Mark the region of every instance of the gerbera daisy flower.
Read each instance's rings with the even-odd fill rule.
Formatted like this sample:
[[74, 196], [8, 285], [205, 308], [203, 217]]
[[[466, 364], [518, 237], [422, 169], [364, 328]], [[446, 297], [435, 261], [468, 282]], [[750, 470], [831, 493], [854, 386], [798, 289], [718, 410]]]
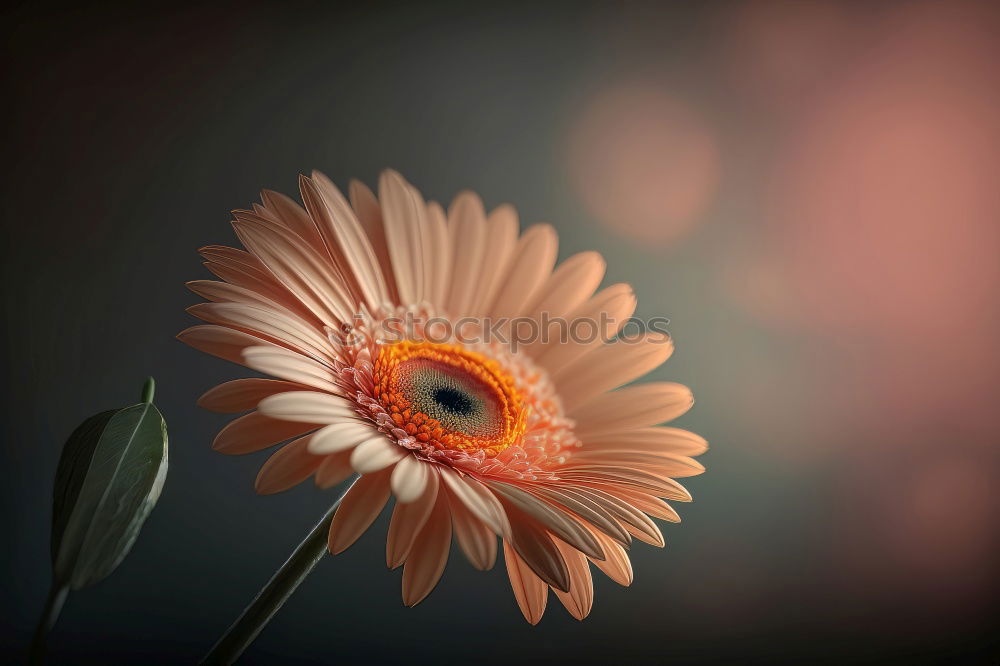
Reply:
[[[477, 194], [461, 192], [447, 209], [428, 201], [395, 171], [382, 173], [377, 197], [361, 183], [351, 182], [348, 200], [321, 172], [299, 178], [303, 205], [270, 190], [249, 210], [234, 210], [233, 227], [246, 250], [211, 245], [201, 250], [208, 268], [222, 281], [194, 281], [189, 288], [209, 301], [189, 309], [205, 323], [179, 334], [186, 344], [273, 377], [238, 379], [209, 390], [199, 401], [203, 407], [220, 412], [243, 413], [218, 434], [212, 446], [225, 454], [247, 454], [283, 443], [264, 464], [255, 482], [258, 493], [278, 493], [311, 477], [326, 489], [357, 473], [362, 476], [344, 498], [329, 530], [329, 550], [338, 554], [353, 544], [395, 496], [385, 551], [389, 568], [403, 566], [402, 601], [411, 607], [429, 595], [444, 570], [453, 538], [474, 567], [487, 571], [495, 564], [499, 540], [516, 601], [529, 623], [540, 621], [550, 589], [575, 618], [585, 618], [592, 606], [591, 564], [624, 586], [633, 576], [627, 552], [633, 539], [663, 547], [663, 536], [653, 519], [680, 520], [666, 500], [689, 501], [691, 496], [675, 479], [704, 471], [692, 457], [706, 450], [706, 442], [695, 434], [661, 424], [685, 412], [693, 402], [687, 387], [658, 381], [622, 387], [664, 363], [673, 349], [669, 336], [655, 332], [615, 338], [637, 304], [631, 287], [620, 283], [598, 291], [606, 266], [600, 254], [583, 251], [556, 266], [557, 236], [551, 226], [538, 224], [519, 233], [516, 210], [506, 204], [487, 213]], [[552, 321], [585, 322], [592, 335], [540, 334]]]

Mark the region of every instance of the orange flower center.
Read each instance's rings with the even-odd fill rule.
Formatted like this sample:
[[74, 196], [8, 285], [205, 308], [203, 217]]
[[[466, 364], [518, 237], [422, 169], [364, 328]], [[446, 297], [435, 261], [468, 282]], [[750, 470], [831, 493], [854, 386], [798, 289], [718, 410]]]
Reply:
[[525, 430], [527, 409], [511, 378], [496, 361], [456, 345], [409, 341], [382, 345], [374, 364], [374, 395], [398, 427], [424, 445], [440, 449], [463, 450], [469, 452], [481, 451], [491, 457], [521, 440]]

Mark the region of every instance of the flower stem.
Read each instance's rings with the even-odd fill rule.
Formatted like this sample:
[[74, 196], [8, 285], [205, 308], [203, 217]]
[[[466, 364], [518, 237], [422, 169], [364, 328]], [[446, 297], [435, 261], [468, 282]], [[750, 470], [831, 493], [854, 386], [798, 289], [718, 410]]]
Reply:
[[45, 656], [47, 637], [58, 618], [69, 592], [69, 585], [53, 582], [35, 633], [31, 647], [29, 663], [34, 664], [43, 664]]
[[278, 570], [206, 656], [201, 663], [206, 665], [231, 664], [237, 660], [318, 563], [328, 549], [328, 532], [334, 516], [343, 499], [359, 477], [355, 476], [319, 522], [302, 541], [288, 559]]

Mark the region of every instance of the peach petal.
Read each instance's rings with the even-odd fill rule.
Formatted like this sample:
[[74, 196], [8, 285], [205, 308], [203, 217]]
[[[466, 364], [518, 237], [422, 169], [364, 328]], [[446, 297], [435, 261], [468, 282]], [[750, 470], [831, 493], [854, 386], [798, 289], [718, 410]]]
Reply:
[[549, 588], [532, 570], [508, 543], [504, 542], [503, 548], [505, 561], [508, 574], [517, 603], [526, 620], [532, 625], [536, 625], [544, 614]]
[[578, 620], [582, 620], [588, 616], [591, 610], [593, 602], [593, 585], [588, 560], [582, 553], [560, 540], [556, 540], [555, 544], [562, 554], [570, 574], [570, 587], [568, 592], [553, 589], [557, 597], [571, 615]]
[[356, 422], [344, 422], [331, 424], [317, 431], [311, 440], [309, 446], [310, 451], [315, 454], [327, 455], [353, 449], [364, 442], [378, 438], [384, 438], [383, 434], [379, 433], [370, 425], [355, 421]]
[[568, 413], [572, 413], [574, 409], [606, 391], [616, 388], [651, 371], [667, 360], [673, 351], [673, 344], [668, 336], [658, 333], [648, 333], [640, 340], [615, 342], [595, 349], [567, 368], [554, 374], [553, 379], [559, 389], [563, 404]]
[[416, 537], [404, 566], [402, 581], [402, 595], [404, 604], [411, 607], [423, 600], [434, 588], [442, 575], [448, 558], [452, 532], [447, 497], [443, 494], [438, 494], [436, 502], [425, 524]]
[[382, 470], [394, 464], [407, 455], [406, 449], [393, 442], [389, 441], [385, 436], [380, 433], [364, 441], [354, 448], [351, 455], [351, 464], [358, 473], [367, 474]]
[[606, 433], [584, 436], [581, 450], [586, 451], [630, 451], [652, 453], [667, 453], [690, 456], [699, 455], [709, 449], [706, 440], [700, 436], [685, 430], [671, 427], [648, 427], [613, 433]]
[[228, 455], [240, 455], [255, 452], [270, 447], [294, 437], [316, 429], [316, 424], [275, 420], [254, 411], [232, 421], [219, 432], [213, 442], [212, 449]]
[[694, 401], [690, 389], [680, 384], [668, 382], [655, 382], [629, 386], [598, 395], [571, 411], [569, 415], [577, 421], [576, 433], [582, 438], [596, 434], [618, 433], [631, 429], [655, 425], [677, 418], [689, 410]]
[[633, 570], [627, 553], [623, 547], [606, 536], [600, 533], [595, 533], [595, 537], [600, 542], [607, 557], [604, 561], [590, 560], [593, 564], [615, 582], [623, 586], [629, 586], [633, 580]]
[[387, 566], [393, 570], [404, 563], [411, 549], [416, 536], [422, 528], [435, 505], [439, 489], [438, 475], [430, 472], [423, 492], [417, 499], [409, 503], [396, 503], [389, 526], [386, 548], [386, 556]]
[[[384, 277], [368, 237], [350, 205], [335, 185], [322, 172], [312, 171], [312, 180], [303, 178], [303, 196], [310, 194], [308, 201], [314, 204], [313, 208], [317, 214], [313, 215], [329, 247], [334, 250], [335, 262], [342, 267], [342, 273], [357, 283], [360, 295], [373, 309], [388, 301], [389, 296]], [[321, 201], [317, 201], [312, 192], [317, 192]]]
[[332, 454], [324, 455], [323, 460], [319, 467], [315, 473], [315, 483], [318, 488], [325, 489], [335, 486], [350, 477], [355, 473], [350, 463], [350, 455], [351, 451], [347, 450]]
[[326, 366], [302, 354], [275, 346], [266, 347], [258, 346], [243, 348], [241, 362], [252, 369], [289, 381], [298, 383], [332, 393], [339, 391], [334, 376]]
[[398, 502], [403, 504], [417, 500], [423, 494], [428, 482], [428, 478], [431, 474], [429, 463], [419, 460], [413, 455], [404, 456], [396, 465], [391, 475], [391, 485]]
[[259, 409], [262, 414], [271, 418], [288, 421], [301, 421], [320, 424], [330, 424], [344, 422], [356, 417], [356, 407], [346, 399], [326, 393], [311, 391], [289, 391], [266, 397], [259, 402]]
[[201, 396], [197, 402], [198, 406], [213, 411], [225, 413], [236, 413], [255, 408], [263, 398], [283, 392], [304, 389], [302, 385], [290, 382], [259, 378], [247, 378], [229, 381], [212, 388]]
[[448, 295], [442, 303], [445, 311], [456, 313], [468, 312], [478, 284], [487, 250], [486, 216], [481, 199], [474, 192], [464, 191], [456, 196], [448, 210], [448, 229], [452, 256]]
[[352, 545], [368, 528], [382, 510], [389, 498], [389, 476], [387, 471], [362, 476], [346, 494], [332, 521], [328, 541], [329, 550], [333, 554], [339, 554]]
[[260, 494], [274, 494], [288, 489], [305, 480], [315, 472], [324, 460], [323, 456], [317, 456], [309, 453], [307, 448], [309, 435], [297, 439], [282, 447], [272, 454], [259, 471], [255, 484], [256, 491]]
[[322, 322], [329, 326], [336, 326], [340, 323], [350, 321], [355, 305], [343, 284], [342, 278], [324, 257], [299, 236], [281, 226], [272, 224], [256, 215], [236, 211], [233, 226], [244, 245], [277, 277], [281, 284]]
[[570, 326], [574, 326], [573, 322], [607, 322], [603, 327], [592, 327], [588, 324], [576, 326], [577, 335], [563, 342], [551, 343], [534, 351], [535, 362], [552, 373], [561, 368], [570, 366], [596, 348], [611, 340], [632, 315], [637, 303], [634, 291], [629, 284], [616, 284], [605, 288], [579, 307], [565, 316]]
[[424, 239], [422, 233], [423, 202], [417, 200], [407, 182], [396, 171], [386, 170], [379, 177], [379, 195], [389, 254], [400, 299], [406, 303], [418, 303], [423, 299], [425, 291], [424, 274]]
[[198, 350], [240, 365], [247, 365], [243, 355], [245, 349], [255, 346], [269, 346], [277, 349], [272, 343], [246, 333], [217, 325], [197, 325], [184, 330], [176, 336], [178, 340]]
[[487, 218], [485, 243], [488, 250], [483, 259], [474, 294], [467, 311], [474, 316], [483, 316], [487, 314], [487, 309], [494, 299], [514, 253], [518, 238], [518, 214], [512, 205], [504, 204], [491, 211]]
[[454, 532], [456, 540], [468, 560], [476, 569], [485, 571], [491, 569], [495, 563], [497, 551], [497, 536], [495, 532], [479, 519], [460, 502], [452, 502], [450, 506]]
[[531, 227], [520, 237], [508, 270], [492, 305], [487, 311], [494, 318], [512, 318], [517, 316], [538, 292], [551, 273], [556, 261], [558, 241], [555, 231], [550, 225], [540, 224]]

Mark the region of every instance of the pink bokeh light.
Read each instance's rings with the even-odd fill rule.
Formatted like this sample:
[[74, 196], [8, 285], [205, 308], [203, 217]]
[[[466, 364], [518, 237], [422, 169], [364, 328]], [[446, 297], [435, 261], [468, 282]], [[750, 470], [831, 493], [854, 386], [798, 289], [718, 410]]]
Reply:
[[[764, 451], [781, 461], [804, 463], [800, 441], [818, 443], [826, 460], [840, 463], [833, 487], [842, 497], [832, 518], [836, 563], [849, 594], [905, 604], [920, 602], [968, 608], [971, 600], [981, 599], [993, 573], [998, 505], [992, 493], [1000, 428], [995, 417], [1000, 371], [996, 348], [1000, 333], [1000, 198], [1000, 86], [1000, 12], [988, 3], [907, 3], [881, 9], [869, 24], [833, 25], [840, 49], [878, 34], [860, 57], [848, 52], [819, 54], [842, 65], [817, 88], [768, 129], [777, 139], [748, 188], [756, 194], [758, 224], [733, 234], [724, 287], [745, 310], [776, 334], [800, 341], [772, 367], [767, 399], [747, 394], [743, 407], [761, 422], [794, 420], [800, 438], [780, 437], [785, 446]], [[790, 71], [759, 79], [774, 90], [789, 91], [803, 84]], [[767, 67], [766, 52], [760, 62], [738, 63], [734, 67]], [[808, 417], [787, 416], [801, 406]], [[802, 381], [804, 367], [815, 381]]]
[[794, 110], [828, 82], [853, 56], [853, 48], [862, 38], [857, 21], [858, 7], [829, 0], [758, 0], [741, 4], [720, 13], [721, 29], [727, 38], [723, 50], [727, 78], [742, 97], [742, 101], [767, 112]]
[[716, 134], [706, 118], [689, 103], [667, 92], [662, 85], [652, 82], [632, 82], [612, 86], [597, 93], [584, 107], [570, 131], [568, 151], [569, 169], [573, 183], [590, 212], [615, 232], [643, 244], [663, 245], [680, 237], [702, 220], [717, 188], [719, 177], [719, 158]]
[[1000, 90], [996, 87], [998, 55], [987, 18], [970, 6], [913, 5], [885, 16], [888, 38], [823, 97], [817, 99], [788, 132], [765, 188], [760, 236], [748, 240], [728, 279], [737, 298], [765, 321], [808, 332], [858, 371], [849, 395], [862, 418], [903, 424], [952, 418], [959, 409], [963, 421], [991, 419], [990, 389], [997, 389], [997, 363], [990, 360], [1000, 328], [1000, 308], [994, 296], [1000, 283], [1000, 224], [1000, 193], [995, 184], [1000, 168]]

